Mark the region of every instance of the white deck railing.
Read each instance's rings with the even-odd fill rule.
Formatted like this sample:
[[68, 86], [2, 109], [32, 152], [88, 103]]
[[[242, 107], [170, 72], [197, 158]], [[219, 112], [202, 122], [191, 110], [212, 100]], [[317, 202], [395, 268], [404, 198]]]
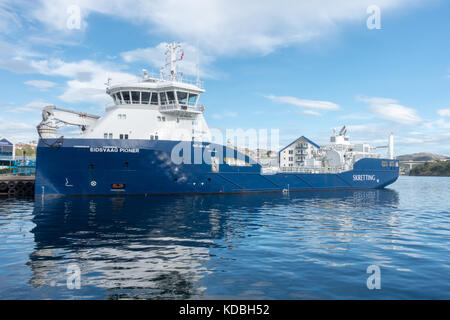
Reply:
[[192, 106], [183, 104], [173, 103], [168, 103], [170, 104], [166, 104], [160, 105], [159, 109], [162, 113], [163, 112], [179, 111], [186, 112], [201, 113], [205, 109], [201, 106]]

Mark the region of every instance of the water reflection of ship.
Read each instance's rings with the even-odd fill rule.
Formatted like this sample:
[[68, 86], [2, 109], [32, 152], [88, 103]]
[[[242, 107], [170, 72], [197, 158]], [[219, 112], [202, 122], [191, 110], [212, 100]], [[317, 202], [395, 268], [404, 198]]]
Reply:
[[[324, 210], [334, 210], [338, 207], [352, 209], [356, 208], [396, 206], [398, 202], [398, 193], [388, 189], [373, 190], [295, 193], [283, 194], [252, 194], [191, 197], [133, 197], [117, 198], [95, 197], [77, 197], [36, 200], [34, 223], [35, 250], [30, 257], [30, 263], [33, 273], [30, 283], [36, 287], [50, 285], [64, 287], [66, 283], [66, 268], [69, 263], [78, 263], [83, 275], [83, 286], [93, 286], [106, 289], [105, 298], [191, 298], [200, 297], [206, 292], [200, 280], [209, 272], [206, 265], [210, 258], [211, 248], [232, 243], [233, 239], [246, 236], [242, 233], [249, 225], [258, 226], [265, 213], [272, 208], [286, 206], [290, 208], [316, 206]], [[237, 214], [249, 212], [253, 214], [242, 214], [236, 219]]]

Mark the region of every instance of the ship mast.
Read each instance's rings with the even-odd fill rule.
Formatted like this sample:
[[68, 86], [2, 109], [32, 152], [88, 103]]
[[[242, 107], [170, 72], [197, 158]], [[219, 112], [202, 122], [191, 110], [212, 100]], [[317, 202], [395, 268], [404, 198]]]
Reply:
[[180, 52], [181, 47], [179, 43], [175, 42], [171, 43], [166, 45], [167, 50], [166, 50], [165, 54], [166, 56], [166, 67], [170, 65], [170, 80], [175, 81], [176, 81], [177, 76], [176, 65], [177, 61], [181, 61], [183, 57], [183, 53], [182, 52], [180, 58], [177, 57]]

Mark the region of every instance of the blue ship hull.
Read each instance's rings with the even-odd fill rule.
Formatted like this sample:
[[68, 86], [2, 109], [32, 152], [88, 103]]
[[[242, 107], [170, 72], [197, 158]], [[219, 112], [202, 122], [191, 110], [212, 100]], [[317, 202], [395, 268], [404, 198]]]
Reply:
[[[223, 146], [205, 143], [187, 143], [190, 151], [183, 155], [183, 163], [176, 164], [171, 157], [174, 147], [178, 146], [178, 141], [146, 140], [72, 139], [55, 140], [48, 139], [38, 141], [35, 195], [154, 195], [233, 193], [299, 191], [382, 188], [396, 181], [400, 172], [397, 160], [366, 158], [355, 163], [353, 170], [340, 173], [291, 173], [261, 174], [261, 166], [256, 163], [246, 166], [234, 166], [223, 162], [223, 158], [234, 152], [235, 157], [251, 162], [249, 158], [234, 150]], [[209, 161], [195, 161], [195, 155], [208, 153], [219, 158], [218, 170], [214, 170]], [[384, 162], [392, 165], [383, 166]]]

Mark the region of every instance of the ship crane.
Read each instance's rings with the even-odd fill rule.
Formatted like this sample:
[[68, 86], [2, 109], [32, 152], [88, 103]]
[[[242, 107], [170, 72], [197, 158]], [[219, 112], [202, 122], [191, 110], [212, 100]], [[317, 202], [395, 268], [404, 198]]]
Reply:
[[51, 105], [44, 108], [42, 112], [42, 121], [37, 127], [40, 138], [56, 138], [56, 131], [60, 128], [67, 125], [79, 126], [83, 132], [89, 127], [93, 125], [100, 117], [100, 116], [90, 114], [82, 112], [78, 112], [62, 108], [52, 105]]

